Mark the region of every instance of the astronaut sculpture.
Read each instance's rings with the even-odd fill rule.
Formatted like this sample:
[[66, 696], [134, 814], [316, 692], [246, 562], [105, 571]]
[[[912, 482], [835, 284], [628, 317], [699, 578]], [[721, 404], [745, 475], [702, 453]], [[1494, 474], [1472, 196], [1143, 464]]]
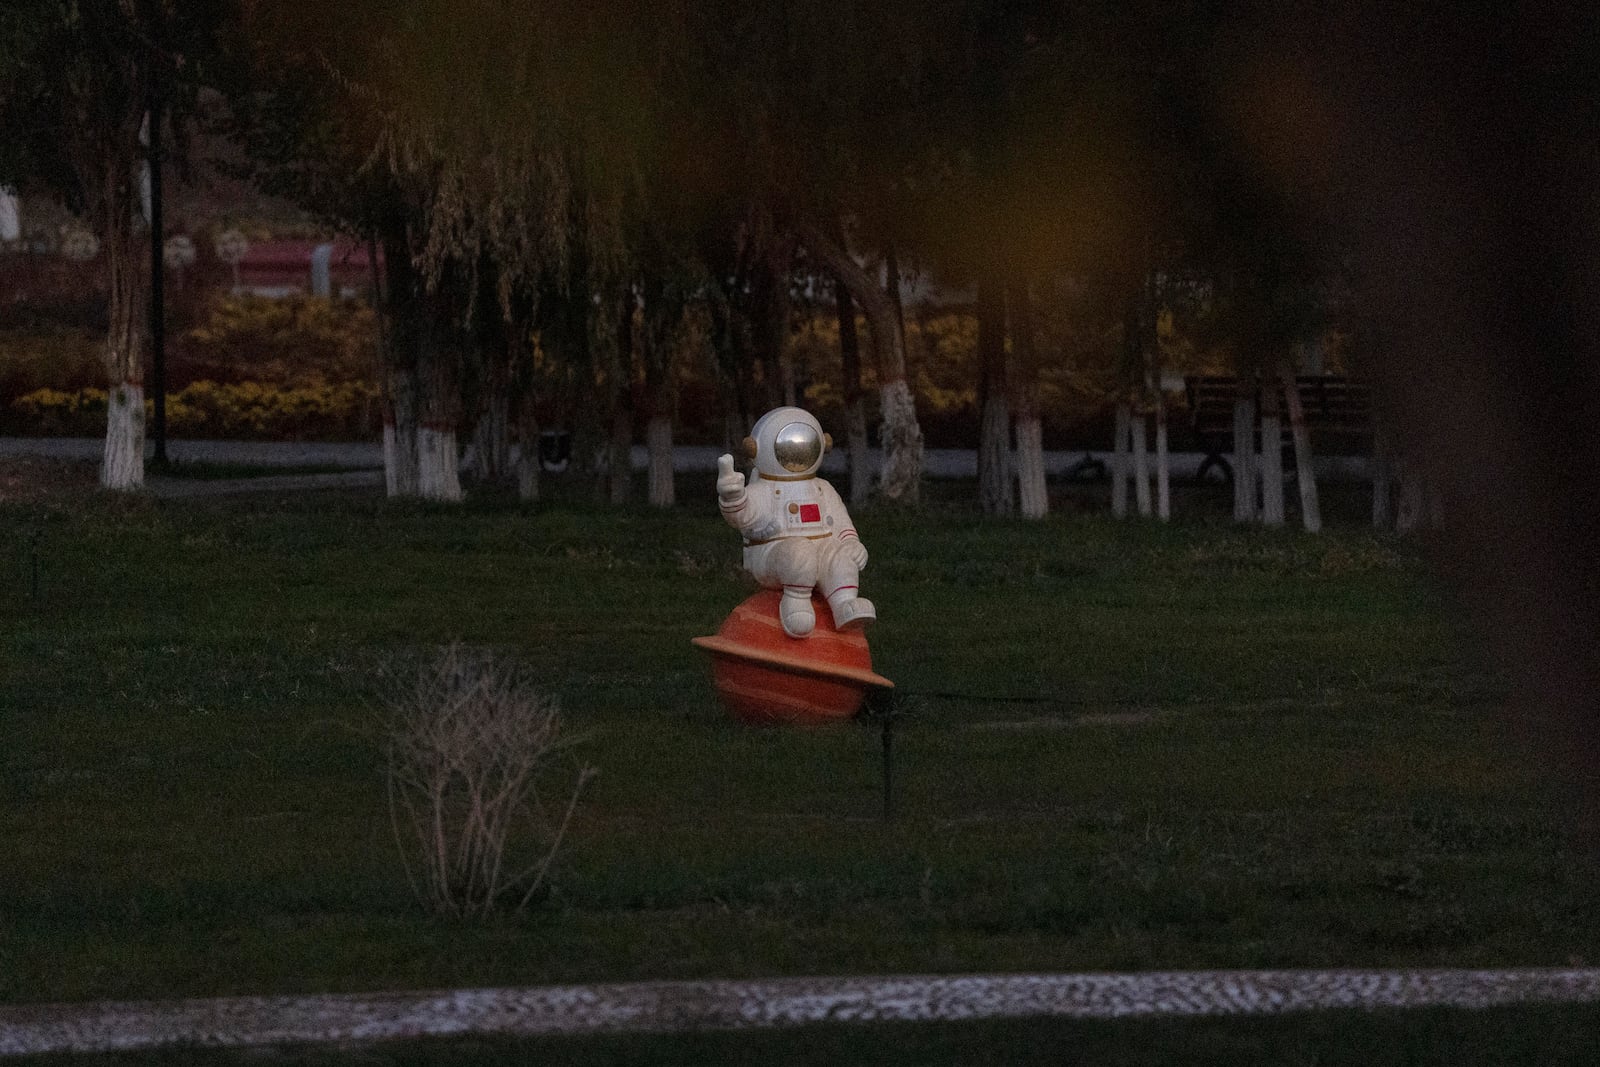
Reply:
[[869, 559], [837, 491], [817, 475], [824, 453], [833, 444], [814, 416], [798, 407], [780, 407], [761, 416], [743, 443], [745, 454], [754, 463], [748, 481], [735, 470], [731, 454], [721, 456], [716, 487], [721, 515], [744, 539], [743, 566], [763, 587], [782, 590], [778, 613], [784, 632], [793, 638], [806, 638], [817, 625], [811, 598], [815, 589], [826, 599], [838, 631], [858, 630], [877, 617], [872, 602], [859, 596], [859, 573]]

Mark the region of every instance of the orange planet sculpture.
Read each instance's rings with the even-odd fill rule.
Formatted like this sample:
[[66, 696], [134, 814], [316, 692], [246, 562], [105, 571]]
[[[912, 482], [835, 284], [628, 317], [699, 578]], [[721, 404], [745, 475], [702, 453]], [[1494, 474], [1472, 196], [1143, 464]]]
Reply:
[[869, 688], [892, 688], [893, 682], [872, 671], [869, 647], [860, 629], [838, 631], [826, 599], [815, 598], [816, 628], [804, 639], [798, 640], [785, 633], [779, 614], [781, 590], [763, 590], [744, 601], [727, 617], [715, 636], [693, 638], [693, 644], [713, 654], [713, 684], [731, 716], [748, 724], [816, 724], [849, 719], [859, 711]]

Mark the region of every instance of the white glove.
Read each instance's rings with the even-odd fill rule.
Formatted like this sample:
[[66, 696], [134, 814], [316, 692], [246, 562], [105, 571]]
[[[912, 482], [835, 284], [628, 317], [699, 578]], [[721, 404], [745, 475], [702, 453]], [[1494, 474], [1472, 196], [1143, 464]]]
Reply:
[[745, 478], [734, 469], [734, 460], [731, 454], [723, 454], [718, 461], [718, 476], [716, 487], [719, 498], [727, 504], [734, 504], [743, 496], [746, 486]]

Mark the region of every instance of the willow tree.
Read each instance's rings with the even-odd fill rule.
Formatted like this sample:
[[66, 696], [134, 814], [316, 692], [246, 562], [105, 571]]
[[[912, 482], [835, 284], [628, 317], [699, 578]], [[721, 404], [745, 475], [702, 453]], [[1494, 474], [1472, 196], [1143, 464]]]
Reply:
[[[751, 5], [733, 0], [712, 0], [686, 9], [691, 45], [684, 53], [675, 112], [691, 117], [676, 145], [709, 161], [696, 177], [707, 197], [742, 207], [727, 214], [736, 227], [745, 219], [771, 219], [773, 234], [767, 245], [780, 251], [795, 238], [812, 271], [838, 279], [867, 320], [880, 394], [881, 444], [885, 454], [877, 491], [888, 500], [916, 502], [922, 473], [922, 435], [906, 365], [906, 339], [890, 293], [863, 261], [890, 247], [904, 196], [933, 171], [917, 151], [920, 114], [928, 105], [930, 57], [943, 47], [945, 0], [919, 4], [904, 0], [855, 1], [826, 5]], [[779, 318], [774, 300], [756, 323], [758, 328]], [[760, 343], [761, 329], [753, 349], [765, 359], [776, 342]], [[793, 266], [782, 266], [785, 287]]]
[[[363, 239], [372, 254], [384, 414], [383, 440], [387, 492], [392, 498], [422, 495], [424, 483], [419, 452], [419, 427], [425, 391], [440, 376], [420, 366], [423, 342], [435, 314], [417, 252], [431, 226], [432, 176], [405, 169], [413, 156], [396, 150], [393, 135], [395, 101], [381, 90], [387, 65], [406, 38], [398, 4], [371, 0], [359, 5], [360, 18], [338, 17], [314, 6], [247, 4], [232, 44], [226, 88], [229, 106], [222, 130], [242, 147], [245, 161], [240, 168], [258, 187], [291, 200], [329, 225]], [[454, 495], [448, 479], [435, 469], [428, 480], [433, 494]]]
[[[648, 94], [622, 89], [642, 50], [620, 7], [567, 5], [528, 6], [497, 0], [363, 0], [337, 9], [253, 4], [243, 37], [255, 54], [254, 82], [242, 96], [254, 117], [294, 101], [286, 122], [240, 125], [279, 186], [366, 238], [383, 251], [384, 367], [388, 413], [385, 442], [391, 494], [459, 500], [457, 427], [462, 417], [461, 381], [470, 363], [482, 379], [513, 386], [531, 379], [503, 361], [531, 358], [531, 325], [542, 297], [588, 299], [588, 290], [574, 294], [569, 259], [573, 241], [582, 239], [594, 268], [576, 282], [586, 287], [614, 258], [617, 205], [633, 153], [631, 136], [621, 132]], [[504, 330], [478, 329], [485, 316], [499, 316]], [[524, 456], [536, 446], [525, 431]]]
[[152, 102], [162, 99], [177, 126], [190, 111], [196, 88], [213, 53], [218, 28], [229, 5], [183, 5], [164, 0], [103, 0], [93, 3], [69, 3], [58, 0], [13, 0], [0, 8], [0, 183], [45, 189], [85, 217], [98, 239], [105, 266], [108, 328], [102, 355], [108, 386], [107, 426], [100, 481], [108, 489], [133, 490], [143, 485], [145, 440], [144, 339], [149, 257], [138, 224], [141, 196], [139, 174], [146, 150], [142, 142], [159, 138], [163, 131], [147, 129]]
[[915, 401], [907, 377], [905, 328], [890, 293], [854, 259], [848, 248], [817, 228], [805, 230], [807, 251], [844, 286], [855, 303], [862, 308], [869, 328], [880, 394], [880, 442], [884, 455], [878, 488], [884, 499], [915, 505], [919, 499], [923, 460], [923, 438], [916, 414]]

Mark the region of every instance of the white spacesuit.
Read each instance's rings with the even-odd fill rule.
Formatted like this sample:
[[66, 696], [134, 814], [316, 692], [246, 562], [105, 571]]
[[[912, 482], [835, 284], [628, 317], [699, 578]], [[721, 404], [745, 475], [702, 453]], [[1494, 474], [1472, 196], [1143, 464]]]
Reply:
[[815, 476], [831, 440], [811, 414], [797, 407], [780, 407], [763, 415], [743, 443], [747, 458], [755, 461], [748, 483], [735, 470], [732, 454], [719, 458], [718, 496], [722, 516], [744, 536], [743, 566], [766, 588], [781, 588], [780, 619], [785, 632], [796, 639], [809, 635], [816, 624], [810, 596], [815, 588], [827, 599], [838, 629], [859, 628], [876, 617], [873, 603], [858, 596], [858, 574], [868, 558], [842, 501], [828, 482]]

